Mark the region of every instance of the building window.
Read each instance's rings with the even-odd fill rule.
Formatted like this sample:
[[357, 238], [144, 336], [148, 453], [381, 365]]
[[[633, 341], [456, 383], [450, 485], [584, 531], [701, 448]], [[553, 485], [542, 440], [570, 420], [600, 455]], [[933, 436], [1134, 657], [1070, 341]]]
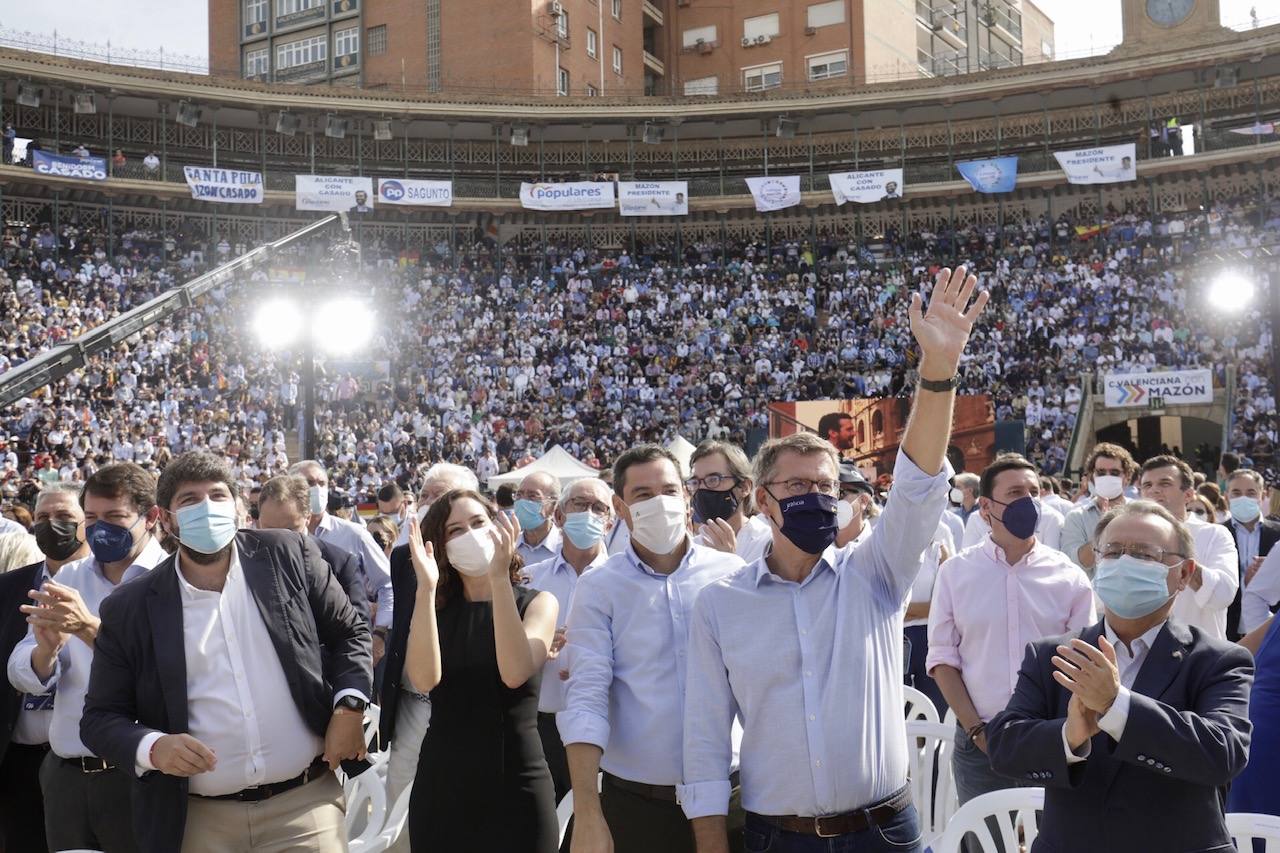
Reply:
[[269, 62], [269, 51], [266, 47], [247, 51], [244, 60], [244, 75], [249, 78], [267, 75], [270, 71]]
[[612, 15], [614, 19], [621, 20], [622, 10], [622, 0], [612, 0]]
[[244, 20], [245, 34], [249, 36], [260, 34], [264, 32], [268, 14], [268, 0], [244, 0]]
[[782, 82], [782, 63], [774, 63], [770, 64], [743, 69], [743, 79], [744, 87], [747, 91], [754, 92], [763, 91], [779, 87]]
[[321, 6], [324, 0], [277, 0], [277, 17], [281, 17], [306, 11]]
[[386, 54], [388, 47], [388, 43], [387, 26], [385, 24], [367, 28], [366, 44], [369, 55], [382, 55]]
[[616, 46], [613, 46], [612, 51], [612, 67], [614, 72], [618, 74], [622, 74], [622, 50]]
[[586, 88], [586, 93], [588, 97], [594, 97], [598, 96], [598, 89], [594, 85], [588, 84]]
[[779, 16], [777, 12], [744, 19], [744, 39], [756, 40], [761, 37], [770, 38], [776, 37], [780, 34], [779, 25]]
[[561, 11], [557, 17], [556, 25], [558, 38], [567, 39], [569, 36], [569, 16], [567, 11]]
[[808, 67], [808, 80], [817, 81], [846, 76], [848, 63], [846, 50], [809, 57], [807, 61]]
[[558, 68], [557, 77], [557, 95], [566, 97], [569, 93], [569, 72], [563, 68]]
[[711, 76], [684, 81], [683, 92], [684, 96], [709, 95], [718, 95], [718, 78], [715, 76]]
[[845, 22], [845, 0], [831, 0], [831, 2], [826, 2], [809, 5], [807, 9], [807, 26], [813, 28], [842, 24]]
[[598, 37], [597, 32], [589, 28], [587, 30], [587, 42], [586, 51], [589, 57], [593, 58], [597, 58], [598, 42]]
[[334, 32], [334, 48], [333, 52], [335, 68], [345, 68], [354, 66], [358, 60], [359, 46], [359, 27], [352, 27]]
[[682, 32], [682, 44], [684, 48], [694, 48], [701, 44], [714, 44], [717, 40], [717, 27], [713, 25], [689, 29]]
[[328, 57], [328, 44], [326, 36], [316, 36], [277, 46], [276, 55], [276, 70], [284, 70], [298, 66], [325, 61]]
[[1053, 57], [1054, 49], [1052, 44], [1046, 40], [1042, 40], [1041, 45], [1041, 57], [1045, 60], [1051, 60]]

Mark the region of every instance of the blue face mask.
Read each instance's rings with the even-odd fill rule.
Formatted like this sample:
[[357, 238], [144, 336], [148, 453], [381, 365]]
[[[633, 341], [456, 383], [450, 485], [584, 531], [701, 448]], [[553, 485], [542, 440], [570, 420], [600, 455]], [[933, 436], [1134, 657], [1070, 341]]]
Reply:
[[565, 535], [576, 548], [587, 550], [595, 546], [600, 542], [604, 532], [604, 520], [595, 513], [588, 511], [567, 514], [563, 527], [563, 531]]
[[1117, 558], [1098, 560], [1093, 580], [1094, 589], [1106, 609], [1118, 616], [1127, 619], [1137, 619], [1147, 616], [1164, 606], [1171, 598], [1167, 579], [1171, 567], [1162, 563], [1141, 560], [1126, 554]]
[[1013, 537], [1022, 540], [1029, 539], [1034, 535], [1040, 520], [1041, 512], [1039, 503], [1033, 498], [1029, 496], [1025, 496], [1008, 503], [1004, 503], [993, 498], [988, 498], [994, 503], [1004, 507], [1003, 515], [998, 519]]
[[132, 531], [142, 520], [141, 516], [129, 527], [124, 527], [102, 520], [86, 526], [85, 536], [94, 558], [100, 563], [106, 564], [121, 561], [128, 556], [134, 545]]
[[1243, 496], [1230, 499], [1229, 507], [1232, 518], [1239, 523], [1253, 523], [1260, 515], [1260, 502], [1254, 498]]
[[205, 555], [218, 553], [230, 543], [237, 531], [236, 504], [233, 500], [217, 501], [206, 499], [199, 503], [180, 508], [174, 515], [178, 525], [177, 538], [187, 548]]
[[838, 530], [837, 516], [839, 500], [832, 496], [814, 492], [805, 495], [785, 498], [779, 502], [783, 518], [780, 532], [802, 551], [808, 554], [820, 554], [835, 541]]
[[517, 499], [514, 505], [515, 514], [522, 530], [531, 530], [541, 527], [547, 519], [543, 513], [543, 502], [525, 499]]

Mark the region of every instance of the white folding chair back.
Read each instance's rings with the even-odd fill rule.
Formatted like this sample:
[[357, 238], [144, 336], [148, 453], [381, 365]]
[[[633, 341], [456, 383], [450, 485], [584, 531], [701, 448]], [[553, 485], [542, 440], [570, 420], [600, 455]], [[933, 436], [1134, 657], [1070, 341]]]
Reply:
[[1249, 813], [1228, 813], [1226, 817], [1227, 828], [1236, 842], [1237, 848], [1242, 853], [1252, 853], [1253, 849], [1252, 841], [1264, 841], [1264, 853], [1280, 853], [1280, 817], [1272, 815]]
[[977, 839], [983, 853], [996, 853], [1001, 849], [988, 826], [988, 819], [995, 821], [1004, 851], [1031, 850], [1038, 833], [1038, 818], [1036, 812], [1043, 809], [1045, 792], [1043, 788], [1014, 788], [992, 792], [978, 797], [961, 807], [951, 819], [941, 840], [933, 846], [934, 853], [961, 853], [961, 845], [966, 835], [972, 833]]
[[371, 748], [379, 731], [380, 719], [380, 705], [370, 703], [365, 710], [364, 720], [366, 747]]
[[401, 793], [388, 815], [385, 826], [373, 844], [363, 849], [362, 853], [382, 853], [391, 847], [399, 838], [405, 827], [412, 789], [411, 782]]
[[905, 719], [909, 722], [915, 720], [934, 723], [939, 723], [939, 714], [936, 707], [930, 698], [921, 691], [905, 684], [903, 689], [905, 704]]
[[387, 811], [385, 774], [372, 768], [349, 780], [345, 787], [346, 812], [344, 824], [349, 846], [349, 853], [364, 853], [377, 848], [373, 846], [386, 825]]
[[943, 718], [942, 722], [954, 730], [958, 724], [958, 719], [953, 709], [948, 708], [948, 710]]
[[914, 803], [919, 814], [925, 846], [943, 834], [958, 805], [952, 769], [952, 757], [954, 749], [954, 730], [938, 722], [908, 721], [905, 725], [908, 757], [908, 775]]

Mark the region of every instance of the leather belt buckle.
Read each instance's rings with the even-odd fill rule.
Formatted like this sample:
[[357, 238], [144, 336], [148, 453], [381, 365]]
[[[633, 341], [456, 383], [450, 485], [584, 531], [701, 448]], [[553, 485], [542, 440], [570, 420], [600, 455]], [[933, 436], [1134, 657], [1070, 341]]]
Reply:
[[816, 836], [820, 838], [831, 838], [836, 837], [842, 833], [834, 832], [828, 833], [823, 831], [823, 821], [825, 818], [821, 816], [814, 816], [814, 831]]
[[82, 756], [79, 761], [82, 773], [89, 774], [98, 774], [112, 769], [111, 765], [103, 759], [95, 757]]

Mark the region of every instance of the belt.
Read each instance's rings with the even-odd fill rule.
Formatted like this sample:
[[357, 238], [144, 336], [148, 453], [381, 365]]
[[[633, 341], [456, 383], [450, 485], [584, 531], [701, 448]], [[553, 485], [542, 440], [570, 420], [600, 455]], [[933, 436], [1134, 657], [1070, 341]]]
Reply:
[[104, 760], [95, 756], [83, 756], [85, 757], [66, 758], [62, 758], [63, 762], [72, 766], [78, 769], [85, 774], [95, 774], [115, 769], [115, 766]]
[[246, 788], [240, 791], [221, 795], [209, 795], [191, 794], [203, 799], [245, 802], [260, 802], [302, 786], [321, 777], [330, 772], [330, 768], [323, 758], [317, 758], [310, 766], [299, 775], [288, 780]]
[[[678, 803], [676, 786], [656, 785], [627, 780], [606, 772], [603, 775], [603, 782], [619, 789], [648, 799], [665, 802]], [[739, 783], [739, 773], [735, 770], [730, 777], [731, 787], [737, 787]]]
[[830, 816], [777, 816], [755, 815], [760, 819], [784, 831], [826, 838], [859, 832], [886, 822], [909, 806], [912, 800], [909, 786], [905, 786], [883, 800], [868, 807]]

